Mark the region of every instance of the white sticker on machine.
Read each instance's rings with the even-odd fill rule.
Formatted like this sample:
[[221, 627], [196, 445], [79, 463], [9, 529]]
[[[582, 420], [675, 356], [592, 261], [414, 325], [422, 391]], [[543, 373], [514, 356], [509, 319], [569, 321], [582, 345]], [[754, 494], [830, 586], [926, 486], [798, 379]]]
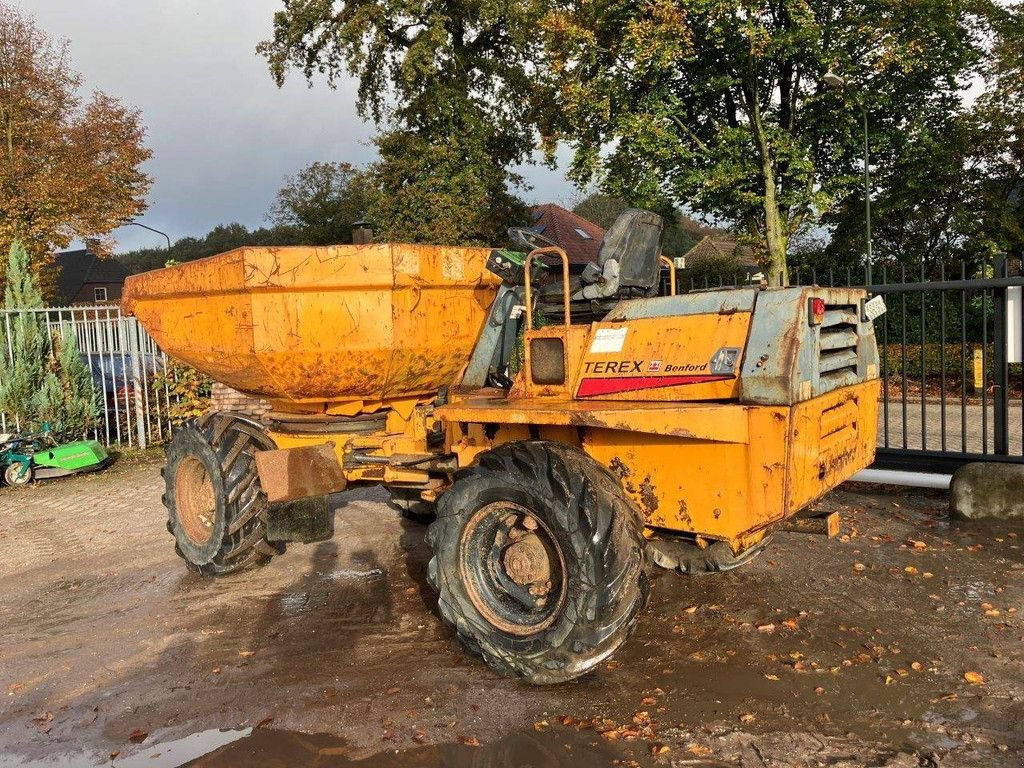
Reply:
[[611, 353], [619, 353], [623, 348], [628, 329], [628, 327], [617, 327], [615, 328], [598, 328], [589, 350], [590, 354]]

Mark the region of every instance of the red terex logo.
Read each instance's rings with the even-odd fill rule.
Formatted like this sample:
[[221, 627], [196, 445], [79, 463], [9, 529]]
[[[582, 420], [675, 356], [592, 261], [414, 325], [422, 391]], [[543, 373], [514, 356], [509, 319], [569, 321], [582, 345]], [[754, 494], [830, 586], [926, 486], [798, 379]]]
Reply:
[[648, 366], [648, 372], [657, 372], [661, 370], [662, 366], [662, 360], [652, 360]]

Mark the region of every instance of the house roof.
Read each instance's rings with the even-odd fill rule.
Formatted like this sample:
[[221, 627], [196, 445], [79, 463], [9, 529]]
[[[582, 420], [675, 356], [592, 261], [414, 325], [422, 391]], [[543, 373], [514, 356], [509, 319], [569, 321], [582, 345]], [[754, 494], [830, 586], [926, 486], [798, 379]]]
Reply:
[[735, 257], [739, 265], [745, 268], [761, 269], [751, 249], [740, 244], [736, 238], [727, 235], [723, 236], [714, 236], [708, 235], [704, 237], [685, 254], [686, 263], [689, 265], [707, 258]]
[[567, 254], [570, 264], [583, 265], [596, 261], [605, 235], [605, 230], [592, 222], [561, 206], [552, 203], [530, 207], [531, 228], [557, 243]]
[[128, 270], [119, 262], [112, 258], [101, 258], [87, 249], [80, 249], [56, 253], [54, 265], [58, 271], [57, 284], [60, 295], [67, 301], [72, 301], [85, 285], [95, 283], [122, 284], [129, 275]]

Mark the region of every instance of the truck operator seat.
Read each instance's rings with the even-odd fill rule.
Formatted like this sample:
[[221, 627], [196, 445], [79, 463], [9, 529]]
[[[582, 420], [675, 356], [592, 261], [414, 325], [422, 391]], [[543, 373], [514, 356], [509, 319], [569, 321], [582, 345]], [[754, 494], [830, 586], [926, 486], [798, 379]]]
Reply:
[[664, 219], [656, 213], [635, 208], [630, 208], [621, 213], [606, 233], [596, 262], [588, 263], [581, 273], [578, 286], [573, 286], [572, 301], [598, 301], [634, 297], [648, 297], [656, 295], [660, 276], [659, 258], [664, 227]]

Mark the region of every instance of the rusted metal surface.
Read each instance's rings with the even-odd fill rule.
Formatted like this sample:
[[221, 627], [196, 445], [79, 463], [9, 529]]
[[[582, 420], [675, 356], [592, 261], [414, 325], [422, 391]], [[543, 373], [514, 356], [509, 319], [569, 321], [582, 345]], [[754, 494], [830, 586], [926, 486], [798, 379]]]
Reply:
[[833, 538], [838, 535], [840, 527], [840, 514], [836, 511], [822, 515], [792, 517], [784, 521], [780, 526], [781, 530], [792, 532], [824, 535], [828, 538]]
[[359, 246], [243, 248], [215, 257], [130, 277], [125, 286], [123, 309], [137, 316], [165, 352], [237, 390], [274, 400], [277, 408], [306, 403], [349, 403], [352, 413], [377, 409], [393, 399], [431, 396], [454, 381], [468, 360], [500, 281], [485, 268], [488, 249], [379, 244]]
[[212, 482], [203, 463], [196, 456], [188, 455], [179, 462], [174, 480], [174, 491], [177, 514], [187, 536], [197, 545], [205, 544], [212, 535], [216, 518], [216, 499]]
[[[872, 321], [861, 315], [861, 304], [866, 297], [865, 289], [806, 287], [767, 290], [758, 294], [740, 378], [740, 400], [745, 403], [790, 405], [879, 377], [879, 360]], [[808, 310], [811, 299], [821, 299], [826, 309], [822, 323], [812, 322]]]
[[437, 409], [435, 416], [449, 422], [471, 422], [501, 424], [552, 425], [601, 428], [729, 443], [746, 443], [748, 439], [747, 409], [723, 403], [672, 403], [613, 401], [584, 401], [565, 399], [546, 399], [496, 400], [491, 397], [468, 397], [460, 401]]
[[255, 458], [261, 485], [271, 503], [283, 502], [324, 495], [344, 490], [347, 484], [344, 473], [331, 443], [293, 448], [257, 452]]
[[[475, 512], [463, 529], [460, 541], [459, 572], [471, 603], [487, 622], [500, 630], [516, 636], [527, 637], [548, 628], [555, 621], [567, 595], [566, 569], [565, 560], [557, 541], [544, 523], [528, 508], [510, 501], [501, 501], [486, 505]], [[532, 621], [528, 610], [516, 622], [501, 614], [494, 603], [502, 597], [499, 593], [507, 589], [507, 581], [526, 589], [527, 605], [532, 600], [536, 617]], [[514, 599], [518, 602], [523, 599], [521, 594]]]

